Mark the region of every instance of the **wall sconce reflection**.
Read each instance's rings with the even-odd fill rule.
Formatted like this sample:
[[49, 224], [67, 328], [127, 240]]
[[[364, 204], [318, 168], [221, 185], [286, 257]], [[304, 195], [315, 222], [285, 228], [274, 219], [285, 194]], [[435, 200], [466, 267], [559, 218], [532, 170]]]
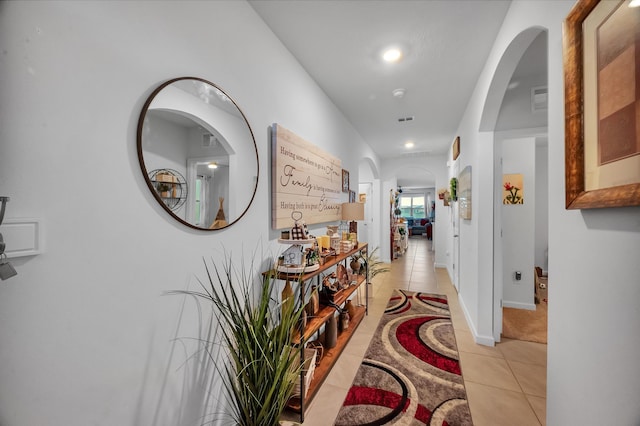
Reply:
[[[0, 279], [5, 280], [18, 274], [17, 272], [8, 260], [5, 251], [6, 245], [4, 241], [1, 232], [0, 235]], [[4, 197], [0, 197], [0, 226], [3, 220], [6, 207], [6, 203], [11, 199], [8, 197]]]

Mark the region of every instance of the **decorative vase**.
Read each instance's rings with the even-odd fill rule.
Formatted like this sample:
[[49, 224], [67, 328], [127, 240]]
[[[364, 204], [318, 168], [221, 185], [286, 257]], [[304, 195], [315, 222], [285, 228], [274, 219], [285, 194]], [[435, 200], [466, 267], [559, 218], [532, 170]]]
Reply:
[[359, 275], [360, 273], [361, 265], [359, 261], [355, 259], [351, 261], [350, 266], [353, 271], [353, 273]]
[[349, 313], [345, 310], [340, 313], [339, 318], [340, 316], [340, 327], [341, 331], [346, 331], [349, 327], [350, 317]]
[[319, 309], [319, 295], [318, 291], [317, 286], [313, 285], [309, 299], [309, 300], [306, 306], [307, 316], [310, 317], [314, 317], [318, 313]]
[[325, 333], [325, 345], [324, 343], [325, 348], [330, 349], [336, 346], [337, 342], [337, 333], [338, 329], [337, 318], [335, 315], [331, 315], [330, 319], [326, 322]]
[[294, 304], [294, 296], [292, 287], [289, 280], [286, 280], [286, 282], [281, 294], [282, 308], [283, 312], [284, 311], [286, 307]]
[[345, 305], [345, 310], [349, 313], [350, 319], [353, 319], [355, 315], [356, 311], [356, 309], [351, 300], [347, 300], [346, 304]]

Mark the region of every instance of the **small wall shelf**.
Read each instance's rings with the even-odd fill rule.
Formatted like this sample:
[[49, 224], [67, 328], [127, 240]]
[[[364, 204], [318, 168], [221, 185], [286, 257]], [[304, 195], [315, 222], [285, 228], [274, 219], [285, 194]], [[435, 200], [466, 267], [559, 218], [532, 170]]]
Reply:
[[154, 169], [149, 174], [149, 178], [156, 192], [156, 196], [172, 211], [178, 210], [186, 201], [188, 193], [188, 187], [184, 176], [177, 171], [172, 169]]

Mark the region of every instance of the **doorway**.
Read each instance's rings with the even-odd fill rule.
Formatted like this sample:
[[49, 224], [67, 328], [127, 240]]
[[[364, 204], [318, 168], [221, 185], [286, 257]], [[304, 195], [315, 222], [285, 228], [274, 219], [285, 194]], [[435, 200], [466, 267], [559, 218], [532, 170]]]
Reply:
[[[481, 121], [480, 130], [493, 132], [494, 183], [493, 278], [493, 338], [495, 342], [500, 342], [503, 325], [503, 305], [508, 304], [521, 308], [535, 308], [533, 298], [534, 244], [539, 244], [534, 237], [535, 215], [541, 213], [536, 210], [536, 171], [531, 169], [526, 172], [530, 197], [526, 198], [524, 206], [516, 206], [504, 216], [512, 216], [522, 212], [531, 220], [521, 227], [526, 228], [531, 237], [526, 243], [517, 241], [517, 235], [505, 235], [505, 221], [513, 221], [514, 218], [503, 218], [503, 143], [505, 139], [528, 139], [530, 146], [536, 146], [536, 139], [546, 139], [547, 125], [546, 91], [547, 77], [547, 32], [544, 28], [532, 27], [518, 34], [505, 51], [494, 74]], [[542, 86], [544, 95], [541, 106], [533, 96]], [[530, 255], [518, 255], [515, 261], [511, 255], [525, 246]], [[531, 165], [535, 163], [535, 154], [532, 147], [529, 153]], [[521, 173], [518, 169], [508, 170], [504, 172]], [[548, 215], [548, 208], [542, 214]], [[548, 238], [546, 229], [543, 234]]]

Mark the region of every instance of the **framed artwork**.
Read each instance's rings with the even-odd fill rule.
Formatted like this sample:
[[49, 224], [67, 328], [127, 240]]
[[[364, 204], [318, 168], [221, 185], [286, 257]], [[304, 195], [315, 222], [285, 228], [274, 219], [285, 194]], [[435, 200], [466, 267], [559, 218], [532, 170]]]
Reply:
[[453, 153], [452, 154], [453, 160], [455, 160], [459, 157], [460, 153], [460, 138], [459, 136], [455, 138], [452, 149]]
[[270, 128], [271, 148], [271, 182], [272, 186], [271, 205], [272, 229], [290, 229], [294, 223], [292, 215], [296, 212], [300, 212], [306, 225], [336, 221], [341, 219], [340, 208], [343, 201], [343, 196], [341, 192], [341, 160], [275, 122]]
[[356, 202], [356, 195], [355, 191], [351, 190], [349, 190], [349, 202], [352, 203]]
[[347, 170], [343, 169], [342, 170], [342, 192], [344, 192], [348, 193], [350, 188], [349, 177], [349, 173]]
[[472, 208], [471, 185], [471, 166], [466, 166], [460, 173], [458, 180], [458, 192], [459, 210], [460, 218], [467, 220], [470, 220], [472, 217]]
[[502, 196], [503, 204], [524, 204], [524, 199], [523, 174], [503, 174], [503, 191]]
[[366, 193], [360, 193], [359, 196], [359, 202], [364, 203], [366, 202]]
[[565, 19], [563, 39], [565, 102], [565, 204], [567, 209], [581, 209], [640, 205], [640, 113], [640, 91], [631, 89], [640, 85], [640, 73], [636, 68], [636, 63], [640, 63], [640, 9], [629, 7], [629, 0], [610, 1], [592, 0], [579, 0]]

